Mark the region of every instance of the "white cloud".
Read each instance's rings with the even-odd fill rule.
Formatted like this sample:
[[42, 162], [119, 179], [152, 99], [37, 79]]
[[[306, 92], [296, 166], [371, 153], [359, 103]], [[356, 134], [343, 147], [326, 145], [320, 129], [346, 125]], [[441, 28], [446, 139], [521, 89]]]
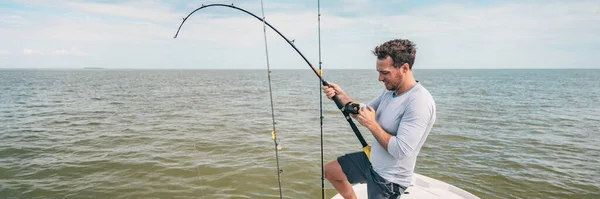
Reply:
[[173, 20], [179, 18], [179, 14], [174, 13], [169, 10], [170, 5], [161, 2], [149, 0], [144, 0], [142, 1], [131, 1], [112, 4], [105, 3], [85, 2], [68, 2], [64, 4], [70, 9], [82, 11], [91, 13], [102, 14], [111, 16], [122, 17], [133, 19], [138, 19], [156, 22], [168, 22]]
[[[418, 23], [411, 23], [411, 21], [405, 20], [400, 22], [414, 25], [408, 27], [418, 27], [419, 24], [427, 24], [426, 28], [416, 28], [411, 31], [416, 31], [424, 37], [439, 36], [444, 36], [444, 34], [452, 34], [456, 36], [464, 35], [464, 37], [473, 38], [488, 38], [497, 39], [501, 41], [556, 38], [560, 36], [568, 36], [575, 32], [571, 29], [576, 27], [580, 30], [590, 29], [594, 29], [598, 30], [597, 25], [595, 29], [593, 24], [598, 24], [599, 20], [597, 11], [600, 4], [593, 4], [586, 2], [572, 1], [574, 2], [564, 2], [549, 4], [515, 3], [507, 3], [491, 7], [473, 8], [455, 4], [435, 6], [414, 12], [409, 14]], [[402, 26], [389, 27], [399, 33]]]
[[369, 10], [371, 7], [371, 2], [368, 0], [341, 0], [343, 1], [339, 4], [342, 6], [342, 10], [346, 12], [358, 12], [366, 10]]
[[[69, 50], [61, 49], [51, 51], [51, 53], [49, 54], [56, 55], [62, 55], [81, 56], [88, 56], [88, 54], [77, 49], [78, 48], [73, 47]], [[26, 55], [47, 55], [43, 52], [44, 51], [27, 48], [25, 49], [23, 49], [23, 54]], [[0, 55], [4, 54], [8, 55], [12, 54], [8, 51], [0, 51]]]
[[42, 55], [44, 54], [40, 51], [31, 49], [24, 49], [23, 52], [25, 55]]
[[0, 24], [5, 25], [23, 25], [28, 24], [28, 21], [23, 18], [22, 16], [16, 15], [0, 15]]
[[88, 54], [79, 50], [75, 47], [73, 47], [69, 50], [61, 49], [53, 51], [53, 54], [58, 55], [67, 55], [78, 56], [85, 57], [83, 56], [88, 56]]
[[[340, 9], [321, 7], [321, 36], [324, 61], [329, 68], [373, 68], [373, 56], [369, 53], [375, 45], [392, 38], [408, 38], [415, 41], [419, 49], [417, 61], [419, 68], [494, 67], [573, 67], [566, 64], [590, 64], [600, 68], [600, 62], [592, 55], [599, 52], [600, 36], [600, 5], [592, 1], [568, 1], [548, 3], [517, 3], [503, 2], [481, 6], [453, 3], [433, 5], [413, 8], [401, 13], [374, 12], [375, 6], [361, 0], [352, 0], [341, 9], [345, 12], [351, 10], [355, 16], [345, 16], [331, 11]], [[41, 50], [51, 54], [85, 56], [97, 62], [103, 61], [113, 66], [125, 63], [142, 67], [162, 67], [158, 64], [171, 64], [177, 60], [177, 66], [200, 67], [222, 65], [237, 67], [264, 67], [264, 46], [262, 23], [245, 13], [227, 8], [208, 8], [197, 12], [186, 22], [177, 39], [172, 39], [183, 17], [201, 4], [186, 3], [177, 11], [173, 5], [158, 1], [130, 1], [114, 4], [77, 1], [70, 2], [29, 1], [26, 3], [65, 11], [60, 15], [49, 15], [42, 12], [17, 12], [0, 14], [0, 24], [13, 24], [9, 26], [0, 26], [0, 42], [8, 49], [29, 49], [25, 54], [41, 54]], [[296, 39], [295, 44], [313, 64], [317, 64], [317, 6], [298, 9], [291, 3], [265, 2], [265, 12], [268, 22], [275, 26], [289, 39]], [[277, 35], [267, 27], [270, 57], [276, 67], [306, 67], [295, 52]], [[234, 4], [261, 16], [260, 3], [241, 2]], [[64, 46], [79, 46], [87, 52], [81, 52], [74, 48], [64, 50]]]
[[54, 54], [61, 55], [68, 55], [69, 53], [69, 51], [65, 50], [57, 50], [53, 51]]
[[[397, 38], [406, 38], [416, 41], [418, 48], [417, 63], [419, 67], [436, 68], [496, 68], [519, 67], [591, 67], [600, 67], [600, 63], [592, 58], [590, 50], [573, 56], [574, 51], [586, 51], [585, 46], [600, 45], [600, 19], [600, 4], [580, 1], [567, 1], [548, 4], [522, 3], [505, 3], [483, 7], [473, 7], [457, 4], [434, 5], [413, 10], [405, 14], [387, 15], [385, 13], [363, 16], [357, 19], [354, 25], [338, 30], [334, 37], [330, 37], [332, 43], [342, 43], [349, 40], [354, 43], [369, 43], [373, 46], [388, 39]], [[372, 64], [364, 53], [361, 65]], [[355, 38], [343, 36], [349, 32], [360, 36]], [[349, 65], [353, 62], [337, 62], [341, 65]], [[599, 48], [595, 47], [592, 51], [599, 52]], [[342, 60], [343, 56], [334, 56]], [[349, 49], [354, 44], [345, 46]]]

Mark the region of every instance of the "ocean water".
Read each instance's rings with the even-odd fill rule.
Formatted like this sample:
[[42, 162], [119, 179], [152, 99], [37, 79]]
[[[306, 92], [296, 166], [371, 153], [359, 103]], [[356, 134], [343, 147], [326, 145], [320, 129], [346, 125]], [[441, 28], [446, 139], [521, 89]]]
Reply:
[[[275, 149], [271, 134], [273, 126], [267, 70], [75, 70], [1, 69], [0, 74], [0, 198], [279, 198]], [[418, 158], [416, 172], [454, 185], [483, 198], [600, 198], [600, 70], [420, 70], [416, 69], [415, 76], [432, 94], [437, 103], [438, 119]], [[318, 79], [310, 69], [302, 70], [273, 70], [271, 78], [275, 126], [281, 147], [278, 158], [281, 172], [282, 194], [284, 198], [321, 198], [321, 137], [325, 163], [345, 153], [360, 150], [360, 144], [346, 121], [333, 102], [320, 95]], [[337, 83], [358, 101], [367, 102], [384, 89], [375, 70], [325, 70], [323, 75], [326, 80]], [[326, 198], [336, 194], [335, 189], [326, 181]], [[356, 122], [366, 140], [371, 143], [371, 134]], [[320, 126], [321, 98], [324, 118]]]

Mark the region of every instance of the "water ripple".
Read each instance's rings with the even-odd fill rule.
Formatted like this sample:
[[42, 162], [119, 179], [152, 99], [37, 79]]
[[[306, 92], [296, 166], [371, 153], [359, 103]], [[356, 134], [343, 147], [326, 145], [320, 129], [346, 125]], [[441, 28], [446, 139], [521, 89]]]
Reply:
[[[84, 70], [46, 71], [1, 70], [0, 75], [0, 126], [0, 198], [72, 198], [89, 197], [114, 198], [279, 198], [274, 145], [271, 135], [273, 125], [268, 86], [264, 71], [167, 70], [163, 71], [112, 70], [88, 71]], [[483, 198], [599, 198], [600, 188], [600, 110], [598, 86], [599, 71], [507, 70], [420, 70], [415, 73], [435, 97], [438, 107], [438, 120], [419, 156], [416, 172], [456, 185]], [[308, 79], [314, 80], [314, 73], [293, 71], [273, 71], [274, 110], [278, 140], [283, 148], [278, 152], [284, 198], [320, 198], [321, 172], [320, 148], [321, 138], [318, 86], [304, 86]], [[325, 162], [347, 152], [360, 150], [360, 145], [345, 120], [332, 102], [323, 99], [323, 132]], [[327, 79], [339, 84], [361, 102], [367, 102], [383, 88], [370, 71], [331, 71]], [[364, 137], [369, 141], [373, 138], [366, 129], [358, 125]], [[333, 187], [326, 182], [328, 197], [336, 193]], [[560, 75], [562, 82], [553, 81]]]

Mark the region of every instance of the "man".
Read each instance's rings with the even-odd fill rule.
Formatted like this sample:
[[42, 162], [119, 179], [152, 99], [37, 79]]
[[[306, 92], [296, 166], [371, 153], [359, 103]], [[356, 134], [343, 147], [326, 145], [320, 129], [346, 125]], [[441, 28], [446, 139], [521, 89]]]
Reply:
[[[417, 156], [431, 129], [436, 119], [436, 105], [431, 95], [414, 77], [412, 71], [416, 53], [415, 45], [409, 40], [394, 39], [386, 42], [375, 48], [373, 52], [377, 57], [376, 66], [379, 75], [378, 80], [384, 83], [386, 90], [373, 99], [367, 106], [360, 109], [359, 113], [353, 116], [359, 123], [370, 131], [374, 138], [371, 145], [370, 159], [361, 151], [343, 155], [325, 165], [325, 176], [344, 198], [356, 198], [352, 185], [358, 183], [367, 183], [367, 187], [369, 199], [384, 198], [398, 198], [410, 184], [414, 170]], [[343, 104], [354, 100], [337, 85], [329, 82], [329, 87], [323, 87], [324, 92], [330, 100], [336, 94]]]

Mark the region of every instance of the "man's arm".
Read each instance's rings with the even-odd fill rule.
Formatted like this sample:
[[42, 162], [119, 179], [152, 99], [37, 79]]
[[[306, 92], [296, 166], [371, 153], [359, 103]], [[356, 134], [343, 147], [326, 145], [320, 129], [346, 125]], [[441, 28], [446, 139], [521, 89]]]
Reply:
[[360, 124], [364, 126], [371, 131], [371, 132], [376, 139], [384, 149], [387, 149], [388, 143], [392, 136], [385, 131], [378, 123], [375, 118], [376, 116], [375, 110], [373, 107], [369, 106], [365, 108], [363, 108], [360, 110], [358, 115], [357, 118]]
[[373, 125], [372, 127], [368, 128], [372, 133], [375, 138], [383, 148], [387, 150], [388, 148], [388, 144], [390, 140], [393, 136], [392, 135], [387, 133], [380, 125], [376, 123], [378, 125]]
[[413, 100], [406, 110], [399, 125], [396, 136], [391, 136], [386, 146], [384, 147], [390, 154], [398, 159], [402, 159], [406, 157], [411, 157], [415, 155], [419, 144], [422, 140], [424, 135], [425, 135], [430, 121], [433, 116], [433, 108], [428, 100], [418, 100]]
[[358, 119], [361, 124], [370, 130], [375, 138], [383, 148], [387, 150], [391, 155], [398, 159], [402, 159], [406, 157], [410, 157], [414, 155], [418, 145], [426, 131], [430, 120], [432, 116], [432, 111], [430, 105], [424, 100], [414, 100], [404, 113], [401, 122], [400, 122], [396, 136], [393, 136], [385, 131], [377, 122], [375, 119], [375, 111], [370, 107], [361, 110], [359, 113]]

